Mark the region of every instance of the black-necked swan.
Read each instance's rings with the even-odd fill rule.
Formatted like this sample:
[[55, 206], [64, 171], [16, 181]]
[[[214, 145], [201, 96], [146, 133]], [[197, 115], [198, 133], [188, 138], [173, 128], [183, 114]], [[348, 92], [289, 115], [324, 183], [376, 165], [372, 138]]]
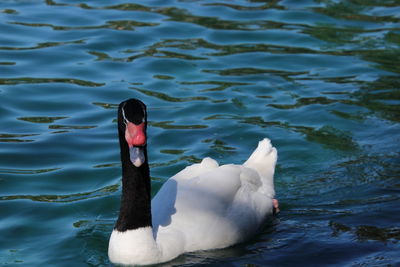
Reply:
[[145, 104], [138, 99], [130, 99], [120, 104], [118, 110], [118, 128], [122, 167], [122, 192], [119, 216], [110, 237], [108, 252], [111, 263], [126, 265], [145, 265], [169, 261], [186, 252], [222, 248], [244, 241], [259, 230], [268, 215], [272, 214], [276, 204], [273, 178], [278, 152], [267, 138], [259, 142], [258, 146], [243, 165], [230, 164], [219, 166], [217, 162], [210, 158], [205, 158], [199, 163], [187, 167], [166, 181], [151, 201], [151, 187], [147, 154], [146, 130], [147, 126], [147, 113]]

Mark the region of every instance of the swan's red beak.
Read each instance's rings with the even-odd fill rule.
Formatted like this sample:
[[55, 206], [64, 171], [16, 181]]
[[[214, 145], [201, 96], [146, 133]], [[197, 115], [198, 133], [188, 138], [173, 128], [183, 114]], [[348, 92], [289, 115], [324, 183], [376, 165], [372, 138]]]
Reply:
[[145, 124], [144, 122], [138, 125], [136, 125], [130, 122], [127, 122], [126, 126], [125, 137], [127, 144], [128, 142], [129, 149], [130, 159], [133, 165], [137, 167], [139, 167], [144, 163], [146, 159], [144, 154], [143, 147], [146, 143]]
[[125, 138], [127, 142], [129, 147], [136, 146], [144, 146], [146, 143], [145, 124], [144, 122], [138, 125], [133, 124], [135, 123], [128, 122], [126, 128], [125, 134]]

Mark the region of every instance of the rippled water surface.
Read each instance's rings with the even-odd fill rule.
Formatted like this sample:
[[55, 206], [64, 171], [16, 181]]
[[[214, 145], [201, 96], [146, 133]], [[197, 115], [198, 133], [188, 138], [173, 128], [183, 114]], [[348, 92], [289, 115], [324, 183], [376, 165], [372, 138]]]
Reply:
[[242, 163], [262, 137], [269, 137], [280, 153], [276, 174], [276, 189], [282, 212], [270, 220], [260, 234], [247, 242], [228, 249], [186, 254], [165, 265], [265, 266], [393, 266], [400, 264], [400, 104], [400, 2], [396, 0], [244, 1], [174, 1], [4, 0], [0, 5], [0, 266], [110, 266], [107, 256], [108, 238], [117, 215], [121, 188], [119, 154], [116, 132], [116, 107], [121, 101], [131, 97], [141, 98], [149, 106], [149, 154], [152, 170], [153, 194], [172, 174], [208, 155], [223, 163]]

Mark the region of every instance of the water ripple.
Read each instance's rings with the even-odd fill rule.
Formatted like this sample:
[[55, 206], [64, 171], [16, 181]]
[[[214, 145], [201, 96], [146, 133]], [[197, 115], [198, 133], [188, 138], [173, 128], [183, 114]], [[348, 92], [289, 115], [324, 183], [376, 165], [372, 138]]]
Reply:
[[20, 120], [35, 123], [52, 123], [56, 121], [57, 120], [59, 120], [64, 119], [69, 117], [54, 117], [42, 116], [40, 117], [21, 117], [16, 119]]
[[103, 29], [126, 30], [133, 30], [137, 27], [147, 27], [156, 26], [159, 24], [153, 23], [149, 23], [141, 22], [130, 20], [122, 20], [120, 21], [107, 21], [106, 24], [102, 25], [90, 26], [78, 26], [74, 27], [70, 26], [58, 26], [50, 24], [40, 23], [32, 23], [14, 22], [10, 22], [10, 24], [14, 24], [23, 26], [32, 27], [49, 27], [53, 29], [54, 30], [66, 31], [73, 30], [86, 30]]
[[76, 41], [58, 42], [50, 42], [40, 43], [34, 46], [28, 47], [12, 47], [0, 46], [0, 50], [10, 50], [17, 51], [30, 50], [41, 49], [45, 48], [54, 47], [72, 44], [82, 44], [86, 41], [84, 40], [74, 40]]
[[96, 87], [102, 86], [105, 84], [103, 83], [99, 83], [88, 81], [78, 79], [70, 78], [40, 78], [26, 77], [22, 77], [20, 78], [0, 78], [0, 85], [9, 85], [28, 84], [49, 83], [66, 83], [73, 84], [81, 86]]
[[98, 189], [94, 191], [90, 192], [81, 193], [65, 195], [20, 195], [4, 196], [0, 196], [0, 201], [24, 200], [30, 200], [36, 202], [64, 203], [68, 203], [97, 198], [106, 196], [112, 194], [118, 190], [119, 185], [113, 185]]
[[13, 134], [5, 133], [1, 134], [0, 132], [0, 142], [14, 142], [18, 143], [23, 142], [32, 142], [35, 140], [27, 139], [22, 139], [20, 138], [29, 137], [37, 136], [40, 134]]
[[12, 169], [2, 169], [1, 167], [0, 172], [0, 173], [9, 174], [19, 174], [30, 175], [46, 173], [56, 171], [62, 169], [60, 168], [40, 169], [30, 170]]

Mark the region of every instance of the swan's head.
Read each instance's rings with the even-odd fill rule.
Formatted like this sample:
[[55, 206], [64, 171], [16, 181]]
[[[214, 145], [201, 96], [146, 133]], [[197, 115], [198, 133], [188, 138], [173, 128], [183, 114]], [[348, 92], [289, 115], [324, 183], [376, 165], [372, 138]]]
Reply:
[[146, 138], [147, 116], [146, 107], [144, 103], [139, 100], [135, 99], [130, 99], [121, 103], [119, 107], [119, 117], [118, 122], [120, 126], [124, 133], [125, 140], [129, 148], [130, 160], [134, 166], [139, 167], [145, 162], [144, 149], [145, 144], [146, 146]]

